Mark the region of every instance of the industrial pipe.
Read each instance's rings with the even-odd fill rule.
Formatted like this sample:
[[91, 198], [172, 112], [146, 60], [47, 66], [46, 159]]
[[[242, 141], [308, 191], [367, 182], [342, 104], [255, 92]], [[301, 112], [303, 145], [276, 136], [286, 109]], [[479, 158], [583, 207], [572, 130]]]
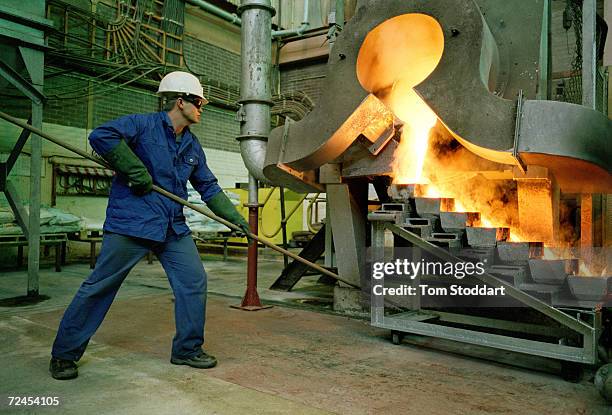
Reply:
[[205, 1], [201, 0], [185, 0], [190, 4], [197, 6], [208, 12], [217, 16], [237, 26], [241, 26], [241, 19], [235, 14], [230, 13], [224, 10]]
[[[237, 115], [240, 122], [240, 135], [236, 138], [240, 143], [241, 154], [249, 173], [248, 201], [250, 233], [257, 234], [259, 205], [258, 198], [258, 181], [267, 181], [263, 173], [263, 167], [270, 126], [270, 114], [273, 103], [271, 93], [271, 81], [270, 77], [272, 64], [270, 35], [271, 37], [271, 20], [274, 13], [270, 0], [242, 0], [238, 10], [242, 20], [241, 37], [241, 97], [239, 101], [240, 108]], [[262, 307], [256, 290], [257, 282], [257, 242], [251, 241], [248, 248], [247, 289], [241, 307], [257, 308]]]
[[273, 38], [278, 38], [288, 36], [296, 35], [301, 36], [304, 32], [310, 26], [309, 19], [309, 0], [304, 0], [304, 6], [303, 17], [301, 25], [296, 29], [291, 29], [276, 31], [272, 31], [271, 34]]
[[240, 107], [238, 118], [240, 122], [240, 135], [236, 138], [240, 143], [241, 154], [246, 166], [249, 171], [258, 181], [267, 182], [263, 172], [263, 167], [270, 128], [270, 110], [273, 104], [272, 100], [270, 75], [272, 63], [270, 38], [271, 34], [271, 19], [274, 12], [270, 0], [243, 0], [238, 10], [242, 19], [241, 42], [241, 97], [239, 101]]
[[[103, 159], [92, 155], [83, 150], [62, 141], [47, 133], [1, 111], [0, 112], [0, 118], [1, 118], [24, 129], [28, 130], [37, 135], [85, 158], [95, 162], [107, 168], [112, 169], [112, 167]], [[357, 288], [361, 287], [320, 266], [303, 258], [268, 241], [260, 238], [252, 232], [249, 237], [276, 251], [288, 256], [320, 272], [346, 284]], [[243, 232], [239, 227], [230, 222], [207, 211], [200, 207], [191, 203], [156, 185], [153, 185], [152, 190], [161, 194], [176, 202], [212, 219], [236, 231]]]
[[[235, 14], [226, 11], [203, 0], [186, 0], [187, 3], [198, 7], [239, 27], [242, 25], [242, 19]], [[304, 0], [304, 4], [303, 19], [299, 28], [275, 31], [271, 31], [271, 38], [279, 38], [296, 35], [300, 36], [307, 30], [310, 25], [309, 20], [309, 0]]]

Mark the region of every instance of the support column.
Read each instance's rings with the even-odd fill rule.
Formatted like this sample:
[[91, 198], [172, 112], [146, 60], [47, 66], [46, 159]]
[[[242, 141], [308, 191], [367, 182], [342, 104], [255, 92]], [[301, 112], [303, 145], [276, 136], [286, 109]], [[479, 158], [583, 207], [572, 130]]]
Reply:
[[[30, 160], [30, 183], [28, 241], [28, 279], [27, 296], [37, 296], [39, 292], [40, 241], [40, 216], [41, 194], [42, 152], [42, 138], [33, 133], [30, 138], [31, 153]], [[41, 95], [43, 91], [44, 73], [44, 53], [33, 49], [19, 47], [20, 52], [31, 79], [32, 85]], [[43, 103], [39, 100], [32, 100], [32, 126], [42, 130], [43, 116]]]
[[333, 232], [333, 239], [336, 252], [336, 260], [340, 276], [358, 285], [365, 279], [365, 233], [366, 229], [365, 220], [367, 214], [363, 212], [357, 200], [350, 192], [348, 184], [327, 184], [327, 196], [330, 207], [330, 216]]
[[[379, 221], [373, 221], [371, 224], [371, 234], [372, 232], [371, 241], [372, 259], [373, 263], [386, 261], [384, 253], [385, 249], [385, 231], [384, 224]], [[372, 281], [369, 283], [371, 300], [370, 302], [371, 324], [374, 325], [378, 325], [383, 324], [384, 316], [384, 296], [380, 295], [374, 295], [372, 288], [376, 283], [384, 287], [384, 277], [375, 281], [372, 277]]]
[[582, 104], [590, 108], [596, 109], [596, 81], [597, 77], [596, 52], [596, 0], [584, 0], [582, 8]]

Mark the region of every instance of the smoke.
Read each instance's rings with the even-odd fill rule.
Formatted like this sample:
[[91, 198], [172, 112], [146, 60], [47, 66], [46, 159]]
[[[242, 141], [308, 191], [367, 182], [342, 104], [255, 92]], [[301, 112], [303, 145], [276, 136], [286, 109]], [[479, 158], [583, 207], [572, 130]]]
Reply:
[[477, 173], [478, 169], [486, 170], [491, 164], [475, 156], [455, 139], [440, 122], [430, 132], [429, 145], [423, 169], [423, 177], [428, 184], [424, 186], [417, 186], [417, 195], [422, 196], [455, 198], [454, 210], [466, 212], [480, 212], [481, 220], [477, 226], [488, 227], [518, 227], [518, 200], [516, 183], [511, 180], [490, 180]]

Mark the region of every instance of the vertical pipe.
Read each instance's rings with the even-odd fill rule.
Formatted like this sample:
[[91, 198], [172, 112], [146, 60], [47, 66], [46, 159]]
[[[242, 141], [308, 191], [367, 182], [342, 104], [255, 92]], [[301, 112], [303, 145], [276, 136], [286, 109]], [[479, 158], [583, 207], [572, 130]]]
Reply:
[[582, 43], [582, 104], [590, 108], [596, 109], [596, 0], [583, 0]]
[[270, 5], [270, 0], [243, 0], [238, 10], [242, 19], [241, 38], [241, 97], [239, 101], [241, 108], [238, 114], [241, 123], [240, 134], [237, 138], [240, 143], [241, 154], [248, 170], [259, 181], [266, 181], [263, 170], [267, 141], [270, 129], [270, 109], [273, 104], [271, 97], [271, 82], [270, 78], [272, 62], [271, 45], [271, 20], [274, 10]]
[[345, 16], [344, 11], [344, 0], [335, 0], [335, 24], [342, 30], [344, 27]]
[[[272, 64], [271, 43], [271, 21], [274, 11], [269, 0], [242, 0], [238, 12], [241, 18], [241, 93], [239, 117], [241, 123], [239, 139], [242, 157], [249, 172], [249, 192], [248, 196], [249, 222], [252, 234], [257, 234], [259, 204], [258, 199], [258, 180], [264, 180], [263, 165], [268, 136], [270, 129], [271, 83], [270, 77]], [[262, 307], [257, 292], [257, 241], [252, 241], [248, 247], [247, 289], [240, 307], [248, 309], [258, 309]]]

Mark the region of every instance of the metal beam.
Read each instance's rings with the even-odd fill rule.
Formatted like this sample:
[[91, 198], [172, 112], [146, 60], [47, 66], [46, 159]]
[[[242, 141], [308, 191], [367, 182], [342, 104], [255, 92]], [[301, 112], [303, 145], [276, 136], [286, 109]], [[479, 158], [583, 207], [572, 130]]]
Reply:
[[33, 27], [37, 29], [44, 30], [48, 30], [53, 29], [54, 25], [52, 20], [37, 16], [33, 14], [26, 13], [22, 10], [18, 10], [13, 8], [2, 5], [0, 5], [0, 18], [5, 18], [9, 21], [21, 24], [28, 27]]
[[[31, 156], [30, 161], [29, 229], [28, 248], [28, 281], [27, 296], [37, 296], [39, 292], [40, 241], [40, 218], [41, 196], [42, 150], [42, 138], [34, 133], [30, 139]], [[20, 48], [21, 55], [32, 81], [31, 85], [38, 99], [32, 99], [32, 126], [42, 130], [43, 120], [43, 103], [45, 99], [43, 94], [44, 74], [44, 52], [25, 48]]]
[[29, 230], [27, 222], [28, 214], [24, 208], [17, 191], [13, 183], [9, 180], [6, 180], [6, 186], [4, 192], [8, 202], [15, 215], [16, 220], [19, 225], [20, 226], [25, 237], [29, 240]]
[[[27, 129], [23, 129], [9, 156], [6, 162], [6, 169], [7, 177], [10, 172], [14, 166], [16, 162], [18, 157], [26, 143], [31, 133], [31, 131]], [[31, 115], [27, 122], [28, 124], [32, 124], [32, 118]]]
[[596, 62], [596, 0], [584, 0], [582, 8], [582, 104], [587, 107], [596, 109], [596, 71], [597, 67]]
[[[284, 291], [290, 291], [304, 275], [308, 269], [308, 267], [302, 263], [294, 261], [283, 269], [281, 274], [275, 282], [270, 287], [270, 289]], [[315, 235], [302, 250], [299, 254], [299, 256], [315, 263], [325, 251], [325, 239], [326, 229], [325, 231], [325, 224]]]
[[333, 235], [338, 271], [339, 275], [359, 286], [365, 279], [365, 234], [366, 228], [365, 219], [367, 212], [362, 211], [367, 205], [367, 199], [362, 203], [362, 191], [355, 186], [350, 189], [348, 184], [327, 184], [327, 199], [330, 206], [330, 219], [333, 230]]
[[6, 79], [18, 89], [31, 100], [35, 103], [40, 104], [46, 101], [46, 98], [42, 92], [40, 91], [33, 85], [25, 79], [16, 71], [6, 63], [0, 60], [0, 75]]
[[384, 322], [377, 322], [375, 326], [393, 330], [406, 331], [416, 334], [440, 338], [516, 352], [588, 364], [597, 363], [597, 355], [589, 345], [585, 344], [583, 348], [531, 340], [452, 327], [417, 321], [405, 320], [389, 316], [384, 318]]
[[543, 5], [544, 9], [542, 17], [542, 25], [540, 43], [540, 62], [539, 79], [537, 97], [539, 99], [550, 99], [552, 86], [551, 84], [552, 64], [551, 35], [552, 7], [552, 0], [544, 0]]

